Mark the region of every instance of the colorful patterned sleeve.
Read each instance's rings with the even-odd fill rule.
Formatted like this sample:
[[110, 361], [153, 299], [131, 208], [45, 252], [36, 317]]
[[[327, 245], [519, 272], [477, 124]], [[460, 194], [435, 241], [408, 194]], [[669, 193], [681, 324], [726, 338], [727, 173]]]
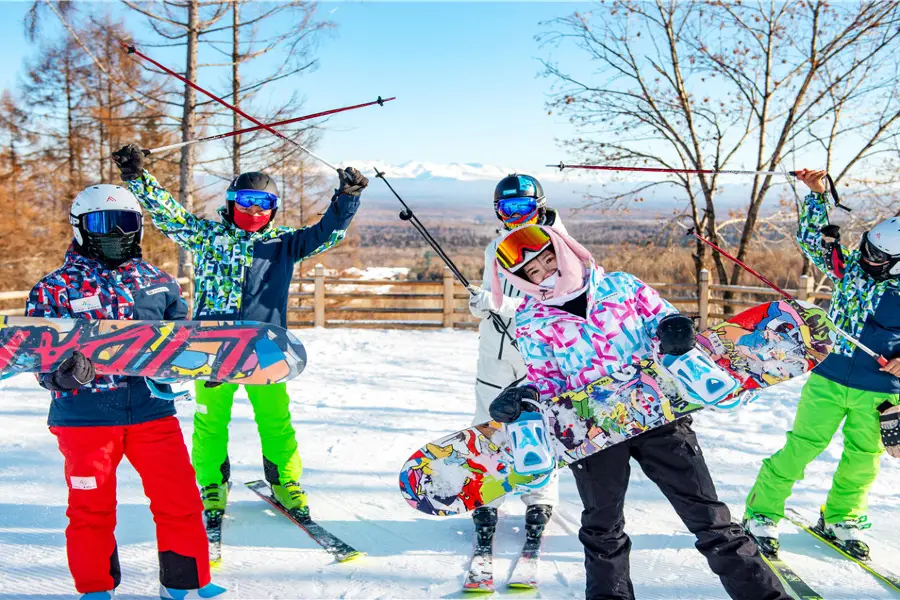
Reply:
[[656, 337], [657, 328], [660, 320], [664, 317], [679, 312], [670, 303], [663, 299], [655, 289], [647, 285], [639, 279], [632, 277], [635, 287], [636, 309], [644, 324], [646, 330], [650, 337]]
[[186, 209], [166, 190], [159, 183], [148, 171], [144, 170], [142, 177], [128, 182], [129, 189], [136, 197], [144, 209], [150, 213], [154, 226], [170, 239], [187, 251], [195, 251], [204, 244], [207, 232], [206, 221], [193, 214]]
[[25, 316], [30, 317], [55, 318], [68, 318], [69, 314], [61, 314], [58, 297], [54, 290], [43, 281], [41, 281], [32, 289], [26, 302]]
[[528, 382], [522, 385], [530, 385], [536, 388], [542, 400], [547, 400], [567, 391], [567, 380], [560, 368], [549, 342], [543, 338], [541, 332], [525, 337], [518, 337], [517, 342], [521, 354], [526, 365], [527, 376]]
[[822, 237], [821, 229], [829, 224], [828, 215], [828, 202], [825, 195], [821, 193], [810, 193], [804, 200], [801, 206], [796, 239], [802, 251], [817, 268], [833, 280], [837, 280], [836, 276], [831, 272], [826, 263], [824, 250], [822, 246]]

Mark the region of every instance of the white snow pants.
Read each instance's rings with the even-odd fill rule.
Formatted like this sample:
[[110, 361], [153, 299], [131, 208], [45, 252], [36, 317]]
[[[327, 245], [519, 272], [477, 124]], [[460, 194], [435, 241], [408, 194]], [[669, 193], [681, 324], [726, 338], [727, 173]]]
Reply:
[[[525, 382], [527, 378], [525, 364], [518, 352], [509, 345], [504, 345], [503, 360], [498, 359], [496, 350], [489, 348], [482, 337], [479, 346], [479, 354], [475, 387], [476, 397], [476, 408], [473, 425], [484, 423], [490, 421], [489, 408], [490, 404], [503, 389], [514, 383], [518, 385]], [[554, 506], [558, 505], [558, 471], [553, 471], [547, 484], [542, 488], [522, 494], [521, 499], [527, 505], [542, 504]], [[509, 494], [492, 501], [489, 505], [497, 509]]]

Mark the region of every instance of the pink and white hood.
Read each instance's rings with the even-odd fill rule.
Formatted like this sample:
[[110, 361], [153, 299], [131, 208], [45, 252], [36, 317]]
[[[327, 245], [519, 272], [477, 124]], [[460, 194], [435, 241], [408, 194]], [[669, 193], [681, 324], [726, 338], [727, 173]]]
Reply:
[[[606, 274], [586, 249], [568, 235], [547, 227], [536, 226], [548, 234], [556, 252], [559, 271], [556, 285], [552, 289], [542, 288], [501, 267], [494, 261], [494, 280], [502, 272], [510, 284], [524, 293], [526, 297], [516, 312], [516, 339], [527, 368], [529, 383], [538, 389], [542, 398], [548, 399], [566, 391], [577, 390], [600, 378], [653, 355], [657, 325], [662, 317], [678, 312], [654, 290], [632, 275], [622, 272]], [[587, 315], [584, 319], [558, 307], [583, 292], [587, 294]]]

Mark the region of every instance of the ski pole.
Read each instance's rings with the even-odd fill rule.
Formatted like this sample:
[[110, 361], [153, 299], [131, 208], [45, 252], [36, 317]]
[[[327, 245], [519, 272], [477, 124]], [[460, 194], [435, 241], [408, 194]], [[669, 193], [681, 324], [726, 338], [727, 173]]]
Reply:
[[[709, 246], [757, 278], [769, 287], [783, 295], [786, 299], [795, 300], [797, 298], [783, 290], [738, 259], [705, 238], [696, 233], [695, 229], [676, 221], [681, 226], [687, 230], [687, 234], [692, 236]], [[834, 325], [834, 329], [842, 336], [858, 348], [872, 357], [883, 367], [888, 364], [887, 359], [871, 350], [856, 338]]]
[[277, 137], [299, 148], [313, 158], [333, 170], [338, 171], [337, 167], [312, 152], [298, 142], [287, 137], [271, 127], [263, 123], [234, 106], [172, 70], [159, 63], [136, 49], [134, 45], [128, 45], [123, 40], [118, 40], [119, 44], [125, 49], [128, 54], [133, 54], [152, 64], [163, 71], [181, 81], [192, 88], [243, 117], [263, 129], [268, 131]]
[[[455, 276], [471, 295], [475, 295], [470, 288], [470, 283], [451, 258], [446, 253], [438, 242], [430, 233], [386, 178], [384, 173], [376, 168], [376, 177], [382, 180], [404, 208], [399, 215], [400, 219], [411, 223], [416, 230], [435, 251], [451, 272]], [[513, 347], [518, 348], [516, 341], [510, 332], [507, 326], [497, 314], [491, 311], [490, 316], [495, 325], [508, 337]]]
[[[722, 169], [685, 169], [642, 167], [629, 167], [605, 165], [566, 165], [561, 160], [559, 164], [545, 166], [557, 168], [561, 171], [565, 169], [577, 169], [607, 171], [639, 172], [677, 174], [705, 174], [714, 175], [721, 174], [754, 175], [796, 177], [797, 171], [730, 170]], [[840, 203], [838, 192], [830, 174], [826, 174], [830, 190], [835, 206], [847, 212], [852, 212], [851, 209]]]
[[[179, 148], [188, 145], [199, 144], [235, 136], [256, 131], [264, 128], [260, 126], [255, 126], [238, 130], [168, 145], [152, 149], [147, 149], [143, 150], [145, 155], [156, 154], [165, 151]], [[397, 97], [391, 97], [384, 99], [380, 96], [375, 101], [329, 110], [268, 124], [271, 127], [275, 127], [338, 113], [375, 105], [383, 106], [387, 102], [393, 101]]]

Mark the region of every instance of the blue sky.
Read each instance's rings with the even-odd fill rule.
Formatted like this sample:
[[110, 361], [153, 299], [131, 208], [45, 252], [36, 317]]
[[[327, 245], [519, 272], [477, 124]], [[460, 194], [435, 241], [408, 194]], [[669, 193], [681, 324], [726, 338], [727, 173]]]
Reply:
[[[330, 161], [379, 160], [394, 164], [412, 160], [436, 162], [476, 162], [535, 170], [562, 157], [554, 138], [572, 133], [571, 127], [557, 116], [549, 116], [544, 105], [551, 81], [537, 76], [541, 68], [537, 58], [549, 56], [549, 50], [541, 49], [533, 38], [541, 29], [540, 22], [585, 8], [590, 3], [472, 2], [344, 2], [320, 4], [320, 13], [338, 26], [330, 37], [323, 40], [318, 51], [319, 69], [287, 83], [272, 84], [268, 100], [274, 102], [298, 86], [307, 98], [306, 106], [313, 111], [371, 100], [378, 96], [398, 96], [398, 100], [381, 108], [370, 108], [334, 117], [317, 152]], [[36, 49], [24, 40], [22, 19], [30, 3], [0, 3], [0, 51], [5, 60], [0, 63], [0, 83], [10, 86], [23, 69], [23, 59]], [[175, 68], [183, 64], [171, 50], [149, 48], [144, 51]], [[199, 83], [216, 92], [224, 79], [211, 70], [201, 71]], [[129, 25], [144, 28], [144, 18], [129, 14]], [[112, 9], [127, 14], [119, 4]]]

